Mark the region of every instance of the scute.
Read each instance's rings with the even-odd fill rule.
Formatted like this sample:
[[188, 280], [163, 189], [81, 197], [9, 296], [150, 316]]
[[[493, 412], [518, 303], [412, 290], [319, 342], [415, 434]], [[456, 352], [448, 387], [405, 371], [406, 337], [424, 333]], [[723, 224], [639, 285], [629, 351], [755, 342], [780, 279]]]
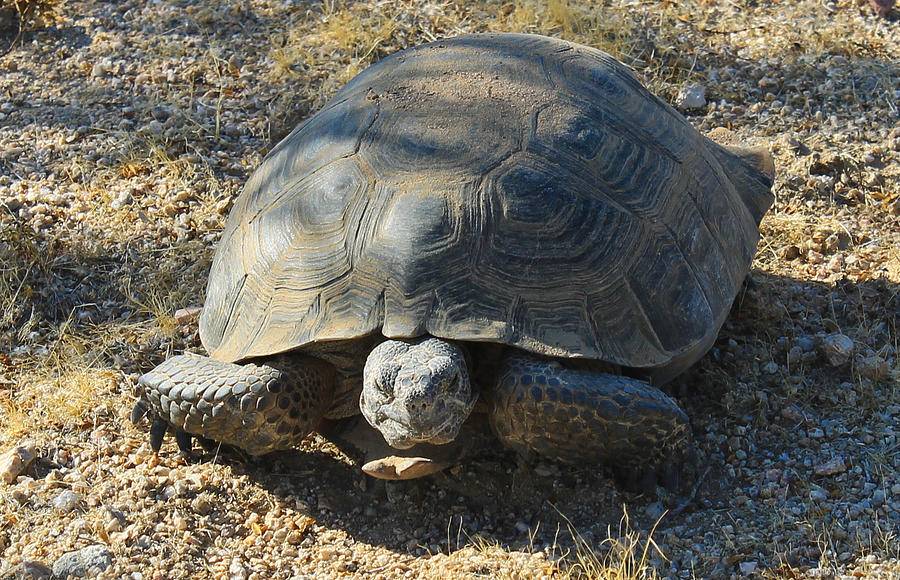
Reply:
[[755, 251], [758, 224], [745, 199], [764, 206], [772, 200], [764, 179], [733, 182], [722, 166], [732, 155], [700, 134], [669, 107], [644, 89], [628, 69], [602, 52], [547, 37], [487, 33], [444, 40], [397, 53], [370, 67], [341, 89], [326, 107], [291, 133], [262, 164], [235, 205], [214, 260], [200, 334], [213, 357], [233, 361], [288, 350], [314, 342], [360, 337], [375, 332], [398, 338], [427, 334], [450, 339], [502, 342], [542, 354], [596, 358], [628, 366], [667, 369], [686, 366], [716, 335]]

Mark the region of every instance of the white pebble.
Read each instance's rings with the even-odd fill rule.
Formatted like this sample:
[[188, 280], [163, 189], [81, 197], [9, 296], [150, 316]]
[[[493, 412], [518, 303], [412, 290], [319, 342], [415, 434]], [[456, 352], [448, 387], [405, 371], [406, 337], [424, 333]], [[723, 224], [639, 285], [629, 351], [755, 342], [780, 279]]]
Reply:
[[50, 502], [52, 506], [58, 509], [64, 513], [70, 512], [77, 507], [81, 500], [81, 496], [70, 490], [64, 490], [54, 498]]
[[680, 109], [695, 109], [704, 107], [707, 103], [705, 96], [705, 85], [694, 83], [684, 86], [679, 92], [675, 101], [676, 107]]

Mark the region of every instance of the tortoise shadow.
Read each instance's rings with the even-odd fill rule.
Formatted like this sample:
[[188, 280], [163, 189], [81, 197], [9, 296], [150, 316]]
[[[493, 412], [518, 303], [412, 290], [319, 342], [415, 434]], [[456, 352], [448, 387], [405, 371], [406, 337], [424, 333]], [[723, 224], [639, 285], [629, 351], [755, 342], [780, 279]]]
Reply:
[[[798, 406], [801, 413], [843, 419], [846, 409], [825, 395], [842, 390], [841, 383], [860, 380], [855, 361], [836, 368], [815, 351], [785, 379], [785, 371], [770, 373], [761, 370], [758, 357], [765, 352], [778, 367], [785, 368], [792, 344], [838, 331], [854, 336], [861, 357], [870, 349], [889, 357], [900, 338], [900, 286], [884, 278], [856, 283], [844, 281], [834, 285], [756, 272], [754, 285], [738, 297], [728, 320], [711, 352], [671, 384], [694, 423], [696, 465], [686, 467], [688, 480], [678, 493], [641, 494], [622, 491], [609, 469], [541, 463], [534, 465], [519, 464], [513, 453], [497, 448], [482, 451], [449, 470], [417, 480], [395, 482], [372, 479], [346, 460], [335, 460], [335, 452], [284, 452], [261, 459], [251, 471], [254, 482], [283, 498], [306, 497], [311, 515], [326, 526], [342, 529], [352, 538], [403, 554], [418, 555], [495, 544], [509, 550], [569, 549], [577, 546], [576, 536], [596, 542], [604, 540], [626, 511], [635, 529], [651, 530], [665, 508], [672, 509], [699, 483], [694, 500], [682, 513], [661, 519], [661, 531], [731, 507], [735, 488], [759, 483], [728, 472], [729, 459], [717, 442], [702, 438], [711, 424], [732, 423], [746, 425], [745, 447], [776, 460], [791, 452], [783, 443], [796, 440], [798, 426], [791, 416], [777, 413], [782, 406]], [[699, 482], [696, 475], [705, 470], [709, 474]]]

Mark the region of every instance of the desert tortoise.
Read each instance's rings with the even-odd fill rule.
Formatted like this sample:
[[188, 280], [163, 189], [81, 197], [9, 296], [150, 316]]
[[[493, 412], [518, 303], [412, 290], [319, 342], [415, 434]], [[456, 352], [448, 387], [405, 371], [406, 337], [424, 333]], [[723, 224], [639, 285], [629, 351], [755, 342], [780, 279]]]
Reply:
[[497, 437], [518, 452], [571, 462], [656, 463], [688, 438], [688, 419], [677, 403], [655, 387], [695, 363], [712, 345], [754, 257], [761, 218], [772, 202], [773, 162], [765, 151], [724, 148], [703, 136], [670, 107], [647, 91], [628, 68], [601, 51], [558, 39], [522, 34], [474, 34], [430, 43], [396, 53], [363, 71], [270, 152], [235, 203], [214, 257], [199, 331], [210, 357], [176, 356], [142, 377], [135, 417], [152, 414], [151, 443], [157, 450], [167, 429], [176, 430], [179, 446], [190, 448], [190, 434], [231, 444], [256, 455], [294, 446], [327, 418], [362, 414], [397, 449], [452, 441], [481, 393]]

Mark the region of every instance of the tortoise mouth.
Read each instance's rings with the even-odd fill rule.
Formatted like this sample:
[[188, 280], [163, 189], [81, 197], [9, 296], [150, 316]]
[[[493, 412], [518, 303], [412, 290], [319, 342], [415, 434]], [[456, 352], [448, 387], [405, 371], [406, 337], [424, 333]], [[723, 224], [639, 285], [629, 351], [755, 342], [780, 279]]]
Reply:
[[407, 449], [420, 444], [443, 445], [450, 443], [455, 439], [459, 432], [462, 422], [450, 418], [435, 426], [415, 428], [405, 422], [384, 415], [374, 426], [379, 430], [387, 443], [397, 449]]

